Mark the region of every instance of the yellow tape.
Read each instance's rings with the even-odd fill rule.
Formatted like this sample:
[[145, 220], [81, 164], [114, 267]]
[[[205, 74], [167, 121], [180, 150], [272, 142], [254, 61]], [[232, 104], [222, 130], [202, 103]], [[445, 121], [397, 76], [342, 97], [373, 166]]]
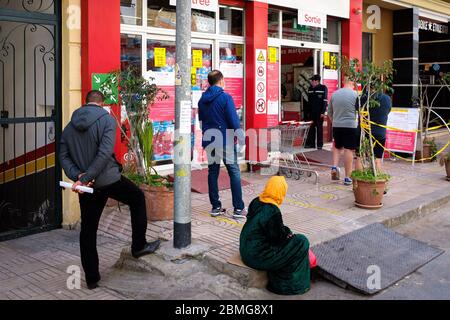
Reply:
[[433, 155], [430, 157], [424, 158], [417, 160], [418, 159], [413, 160], [402, 157], [397, 155], [391, 151], [387, 149], [373, 136], [369, 130], [363, 128], [364, 132], [371, 136], [375, 143], [376, 143], [380, 146], [392, 156], [410, 162], [418, 162], [423, 161], [430, 160], [434, 158], [441, 153], [450, 145], [450, 141], [448, 141], [446, 145], [442, 148], [434, 155]]
[[[368, 111], [360, 112], [361, 116], [361, 127], [368, 128], [369, 124], [369, 123], [376, 126], [394, 131], [418, 133], [422, 132], [422, 130], [407, 130], [401, 129], [394, 127], [389, 126], [376, 123], [377, 122], [369, 121], [367, 117]], [[441, 128], [450, 125], [450, 121], [449, 123], [432, 127], [425, 130], [423, 131], [426, 132], [433, 131]]]

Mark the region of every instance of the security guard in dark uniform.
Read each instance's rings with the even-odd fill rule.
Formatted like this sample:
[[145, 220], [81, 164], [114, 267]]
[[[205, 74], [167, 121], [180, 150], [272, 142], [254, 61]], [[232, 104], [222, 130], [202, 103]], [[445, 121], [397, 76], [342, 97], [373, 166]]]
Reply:
[[311, 79], [311, 85], [308, 92], [308, 102], [305, 107], [305, 121], [313, 121], [306, 143], [306, 147], [315, 148], [316, 146], [316, 134], [317, 136], [317, 149], [323, 149], [323, 126], [325, 115], [327, 109], [328, 103], [328, 88], [324, 85], [320, 84], [321, 76], [316, 74]]

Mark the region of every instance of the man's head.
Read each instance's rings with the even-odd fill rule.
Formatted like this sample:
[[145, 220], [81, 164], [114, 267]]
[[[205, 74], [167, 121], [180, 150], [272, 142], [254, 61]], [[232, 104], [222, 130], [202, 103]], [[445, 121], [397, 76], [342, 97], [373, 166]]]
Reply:
[[311, 85], [314, 87], [320, 84], [321, 78], [322, 77], [318, 74], [314, 75], [314, 76], [310, 78], [311, 82]]
[[345, 77], [344, 80], [344, 87], [347, 88], [354, 90], [355, 88], [355, 82], [350, 79], [347, 77]]
[[101, 105], [104, 101], [104, 96], [100, 91], [96, 90], [89, 91], [86, 97], [86, 104], [94, 104]]
[[224, 77], [220, 70], [212, 70], [208, 75], [208, 81], [211, 87], [212, 86], [219, 86], [223, 88], [225, 87]]

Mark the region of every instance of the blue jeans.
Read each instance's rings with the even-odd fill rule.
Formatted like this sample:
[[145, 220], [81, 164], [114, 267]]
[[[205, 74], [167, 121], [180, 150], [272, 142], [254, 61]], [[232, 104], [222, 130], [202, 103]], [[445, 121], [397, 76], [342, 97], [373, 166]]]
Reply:
[[208, 160], [208, 178], [209, 196], [211, 204], [213, 208], [221, 208], [222, 206], [219, 196], [218, 180], [220, 172], [220, 166], [222, 159], [226, 167], [229, 175], [232, 195], [232, 201], [234, 209], [241, 210], [245, 207], [242, 197], [242, 192], [240, 170], [237, 160], [237, 152], [236, 147], [231, 147], [229, 148], [215, 148], [208, 152], [207, 150]]

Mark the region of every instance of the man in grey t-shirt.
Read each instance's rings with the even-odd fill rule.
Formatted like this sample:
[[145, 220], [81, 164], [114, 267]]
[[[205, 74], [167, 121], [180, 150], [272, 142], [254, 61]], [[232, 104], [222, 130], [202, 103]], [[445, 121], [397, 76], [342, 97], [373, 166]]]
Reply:
[[350, 177], [352, 171], [354, 155], [355, 151], [358, 147], [359, 143], [358, 132], [358, 114], [357, 93], [354, 89], [354, 82], [346, 79], [343, 88], [336, 91], [331, 97], [328, 109], [328, 116], [332, 122], [333, 128], [334, 147], [333, 150], [333, 166], [331, 172], [332, 180], [339, 180], [339, 170], [338, 165], [339, 163], [341, 150], [344, 149], [344, 160], [345, 174], [344, 185], [351, 185], [352, 181]]

